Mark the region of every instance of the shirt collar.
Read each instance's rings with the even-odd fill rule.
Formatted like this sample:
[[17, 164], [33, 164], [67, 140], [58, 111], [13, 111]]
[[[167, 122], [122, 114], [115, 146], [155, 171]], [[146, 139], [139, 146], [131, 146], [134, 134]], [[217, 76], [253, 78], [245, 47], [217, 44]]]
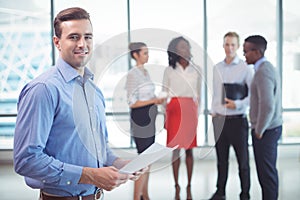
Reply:
[[189, 62], [189, 65], [184, 69], [180, 63], [178, 62], [176, 62], [176, 68], [175, 69], [183, 71], [187, 71], [185, 70], [190, 69], [191, 64]]
[[230, 64], [227, 64], [225, 61], [226, 57], [223, 61], [223, 64], [226, 65], [237, 65], [239, 62], [239, 57], [236, 55]]
[[263, 62], [267, 60], [266, 57], [263, 56], [263, 57], [256, 61], [254, 65], [255, 72], [256, 71], [257, 71], [259, 67]]
[[[56, 65], [58, 69], [62, 75], [66, 82], [68, 82], [74, 79], [79, 76], [80, 76], [76, 70], [70, 65], [67, 63], [61, 58], [59, 58]], [[93, 75], [91, 71], [86, 67], [84, 69], [84, 80], [86, 80], [90, 78], [93, 79]]]
[[86, 66], [84, 69], [84, 78], [85, 80], [90, 79], [92, 79], [93, 81], [94, 77], [94, 75]]

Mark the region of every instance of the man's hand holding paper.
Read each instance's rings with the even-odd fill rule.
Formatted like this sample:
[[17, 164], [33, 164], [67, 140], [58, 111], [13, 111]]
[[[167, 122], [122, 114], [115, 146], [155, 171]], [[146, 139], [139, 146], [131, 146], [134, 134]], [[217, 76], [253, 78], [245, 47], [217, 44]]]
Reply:
[[172, 152], [173, 150], [177, 148], [177, 146], [170, 148], [164, 146], [157, 143], [153, 143], [151, 146], [142, 153], [132, 160], [130, 162], [120, 169], [120, 173], [131, 174], [135, 174], [139, 175], [147, 171], [148, 166], [167, 155], [167, 154]]

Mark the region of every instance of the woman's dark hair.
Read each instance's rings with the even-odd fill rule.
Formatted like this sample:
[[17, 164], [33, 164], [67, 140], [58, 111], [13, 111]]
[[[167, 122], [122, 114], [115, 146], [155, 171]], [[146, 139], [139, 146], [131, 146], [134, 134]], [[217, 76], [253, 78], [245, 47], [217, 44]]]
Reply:
[[181, 36], [173, 39], [172, 39], [168, 46], [168, 51], [167, 49], [168, 56], [169, 66], [173, 67], [174, 69], [176, 66], [176, 62], [177, 62], [182, 58], [177, 52], [177, 48], [176, 48], [178, 43], [182, 40], [185, 41], [190, 47], [190, 44], [188, 40]]
[[131, 57], [134, 59], [135, 59], [133, 55], [135, 53], [139, 54], [139, 51], [140, 53], [142, 47], [146, 47], [147, 45], [145, 43], [141, 42], [132, 42], [131, 44], [130, 42], [128, 49], [129, 47]]
[[73, 8], [68, 8], [63, 10], [58, 13], [54, 20], [54, 26], [55, 34], [59, 39], [61, 36], [62, 32], [61, 27], [61, 23], [65, 21], [76, 20], [86, 19], [90, 21], [90, 17], [89, 13], [85, 10], [81, 8], [77, 7], [71, 7]]

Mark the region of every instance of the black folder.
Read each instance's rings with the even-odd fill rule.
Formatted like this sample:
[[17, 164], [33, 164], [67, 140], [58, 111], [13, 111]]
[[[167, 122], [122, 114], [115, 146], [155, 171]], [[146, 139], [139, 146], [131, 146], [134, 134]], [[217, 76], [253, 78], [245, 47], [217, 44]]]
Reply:
[[243, 83], [244, 84], [238, 83], [223, 83], [222, 101], [223, 104], [225, 104], [225, 100], [224, 99], [225, 97], [229, 99], [234, 100], [243, 99], [248, 96], [248, 89], [247, 85]]

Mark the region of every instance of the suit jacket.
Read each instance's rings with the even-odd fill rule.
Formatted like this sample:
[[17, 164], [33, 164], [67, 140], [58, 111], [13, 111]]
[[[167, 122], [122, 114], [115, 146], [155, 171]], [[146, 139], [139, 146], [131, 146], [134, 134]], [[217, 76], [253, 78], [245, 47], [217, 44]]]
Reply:
[[255, 130], [256, 133], [263, 134], [266, 130], [274, 128], [278, 126], [282, 125], [282, 102], [281, 87], [278, 74], [272, 64], [268, 61], [264, 61], [258, 68], [254, 75], [251, 85], [250, 108], [250, 116], [251, 128]]

